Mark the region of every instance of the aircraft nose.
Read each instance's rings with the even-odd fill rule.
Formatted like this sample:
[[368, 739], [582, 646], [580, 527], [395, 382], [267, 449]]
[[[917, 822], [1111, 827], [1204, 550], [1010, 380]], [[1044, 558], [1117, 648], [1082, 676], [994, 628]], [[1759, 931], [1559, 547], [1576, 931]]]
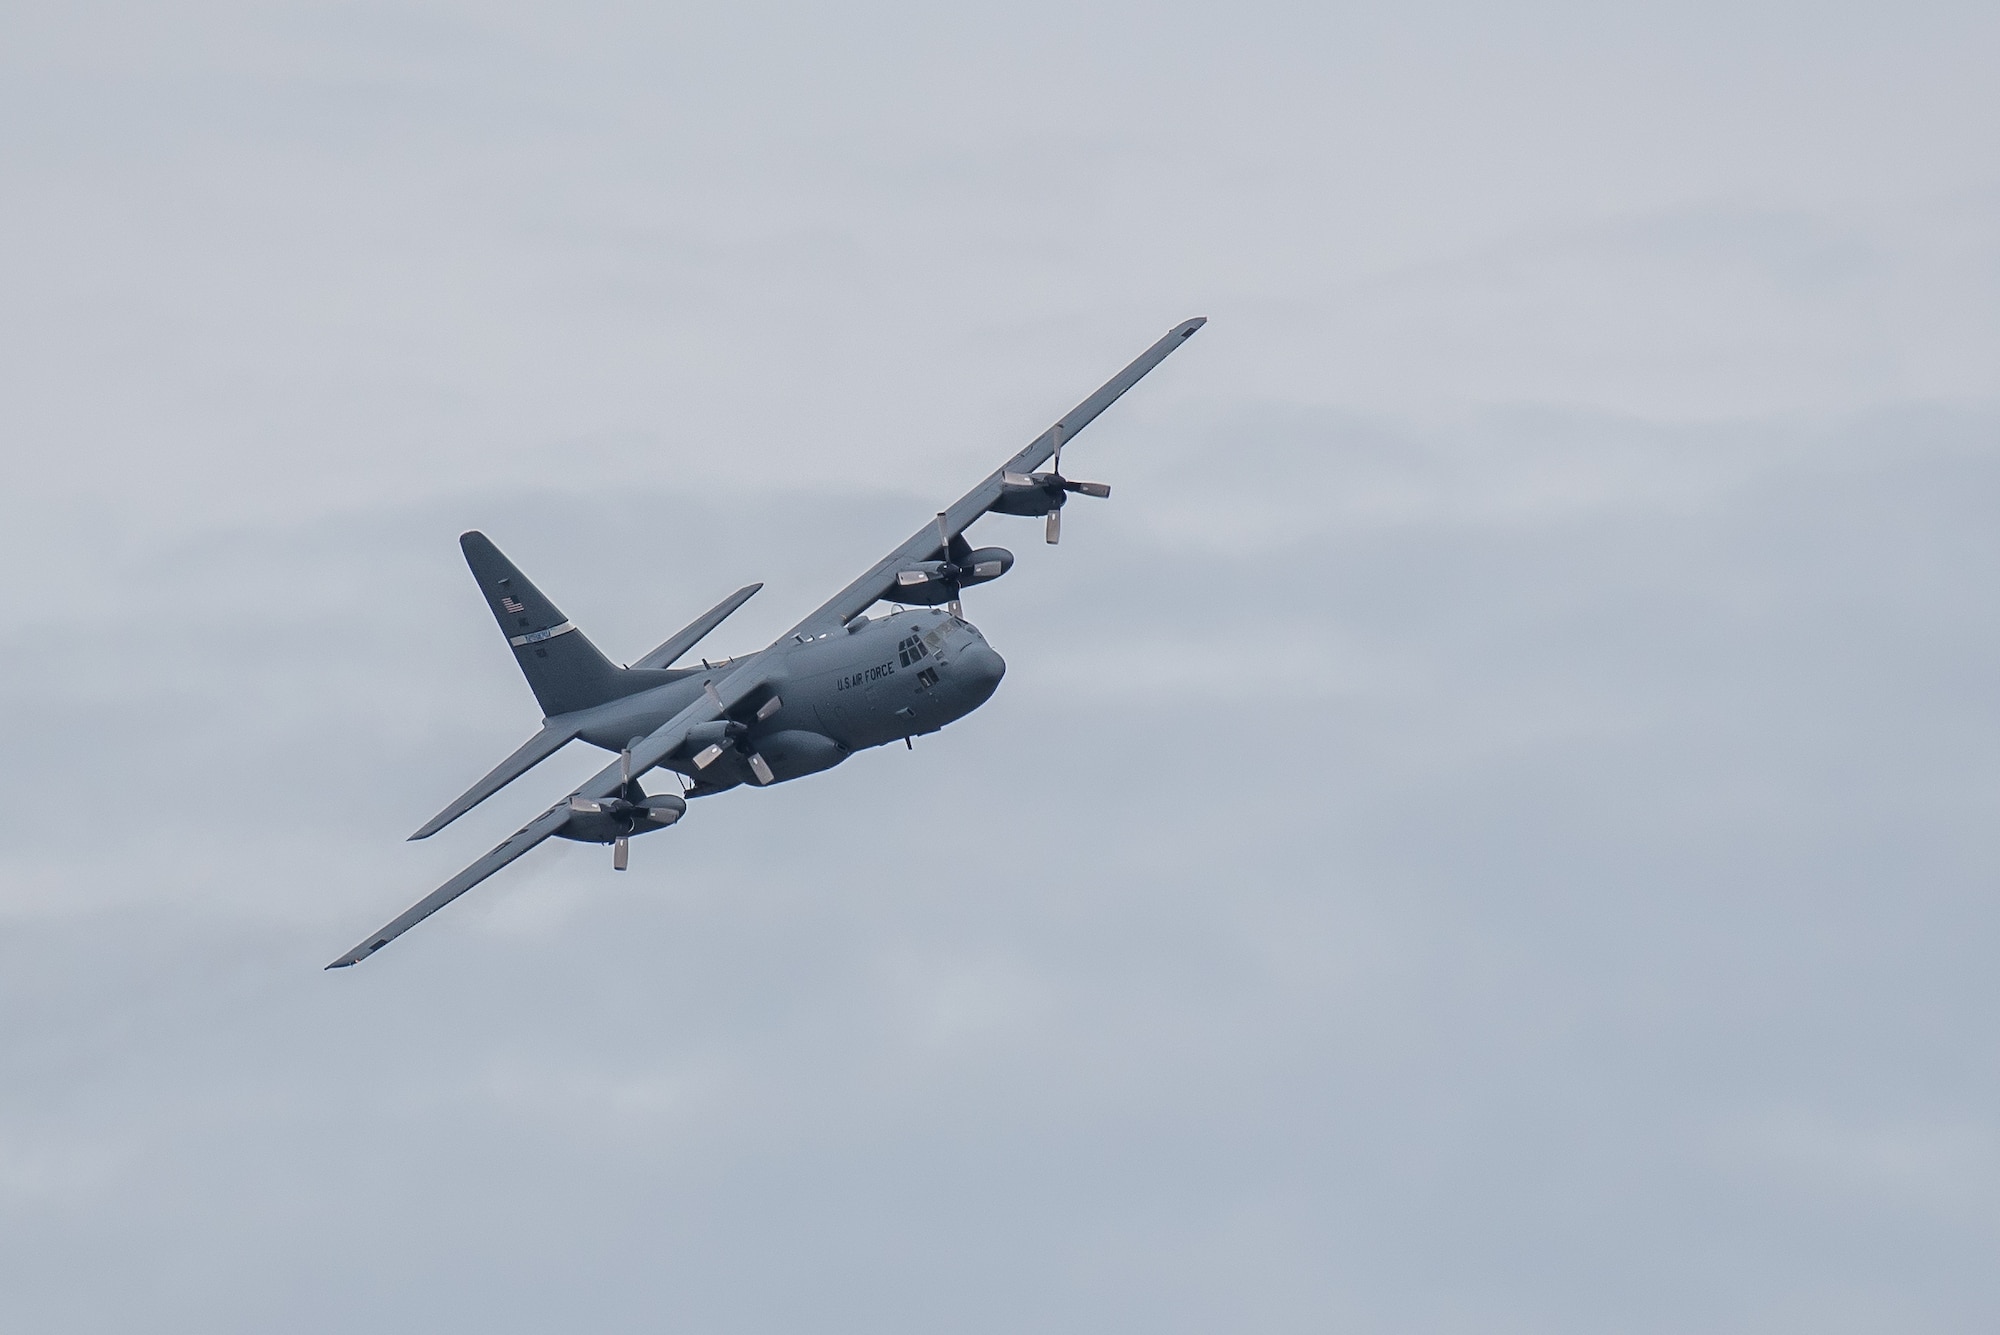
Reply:
[[1006, 670], [1004, 659], [996, 652], [982, 642], [961, 648], [954, 665], [967, 683], [977, 689], [983, 697], [992, 694], [999, 684]]

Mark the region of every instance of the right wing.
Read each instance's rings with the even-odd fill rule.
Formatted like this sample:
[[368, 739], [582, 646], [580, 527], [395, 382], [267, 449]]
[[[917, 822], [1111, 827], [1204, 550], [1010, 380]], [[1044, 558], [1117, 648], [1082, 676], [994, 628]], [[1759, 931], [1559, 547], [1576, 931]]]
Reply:
[[[345, 968], [371, 956], [406, 931], [555, 834], [570, 818], [569, 801], [567, 797], [325, 968]], [[754, 658], [715, 682], [715, 695], [704, 694], [631, 749], [631, 774], [639, 775], [659, 764], [681, 746], [694, 726], [719, 718], [765, 683], [765, 673], [760, 661]], [[608, 797], [618, 792], [624, 784], [623, 759], [609, 765], [570, 796], [589, 798]]]
[[331, 969], [348, 967], [370, 956], [403, 933], [551, 836], [569, 819], [569, 809], [566, 801], [550, 809], [341, 957], [325, 967]]

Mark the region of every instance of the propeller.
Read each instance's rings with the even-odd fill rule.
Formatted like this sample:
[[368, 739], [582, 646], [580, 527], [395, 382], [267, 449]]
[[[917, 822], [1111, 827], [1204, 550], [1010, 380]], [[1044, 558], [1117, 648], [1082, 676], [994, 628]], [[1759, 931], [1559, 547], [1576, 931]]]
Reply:
[[950, 616], [962, 619], [963, 612], [958, 581], [964, 574], [969, 573], [950, 559], [950, 537], [947, 520], [947, 512], [940, 511], [935, 514], [941, 545], [942, 567], [950, 573], [941, 576], [947, 583], [952, 596], [947, 605]]
[[981, 567], [965, 567], [951, 558], [952, 541], [948, 524], [948, 512], [936, 512], [936, 521], [941, 550], [939, 560], [921, 563], [916, 567], [899, 571], [896, 584], [905, 588], [935, 582], [942, 584], [950, 596], [947, 606], [951, 616], [962, 618], [963, 614], [959, 581], [968, 575], [984, 575], [988, 573]]
[[[704, 691], [716, 709], [723, 714], [722, 739], [709, 745], [694, 756], [695, 768], [705, 770], [732, 747], [744, 756], [747, 764], [758, 785], [768, 785], [775, 782], [775, 774], [762, 755], [751, 748], [747, 735], [749, 725], [729, 716], [719, 694], [711, 681], [704, 684]], [[755, 710], [754, 721], [764, 722], [782, 710], [782, 699], [774, 694]]]
[[579, 795], [570, 797], [568, 804], [570, 811], [585, 814], [628, 815], [639, 808], [638, 803], [630, 798], [631, 780], [631, 750], [629, 744], [620, 754], [621, 787], [619, 795], [599, 798], [587, 798]]
[[581, 814], [605, 815], [624, 819], [628, 824], [627, 833], [616, 836], [613, 847], [613, 870], [627, 870], [629, 858], [629, 835], [641, 821], [664, 825], [674, 824], [685, 811], [685, 803], [678, 799], [651, 799], [633, 780], [631, 770], [631, 743], [620, 755], [621, 788], [618, 795], [595, 798], [572, 796], [567, 803], [570, 811]]
[[1111, 496], [1109, 484], [1073, 480], [1063, 477], [1060, 470], [1060, 460], [1063, 441], [1063, 425], [1059, 423], [1052, 428], [1053, 440], [1051, 471], [1032, 474], [1003, 473], [1002, 481], [1012, 494], [1003, 496], [994, 508], [1010, 513], [1046, 516], [1045, 541], [1052, 545], [1059, 543], [1061, 531], [1061, 510], [1069, 494], [1073, 493], [1102, 499]]
[[[1111, 488], [1108, 484], [1070, 480], [1061, 476], [1060, 463], [1063, 440], [1062, 424], [1058, 423], [1053, 429], [1053, 448], [1050, 481], [1061, 493], [1074, 493], [1102, 499], [1110, 497]], [[1059, 499], [1057, 506], [1049, 511], [1046, 519], [1045, 538], [1047, 545], [1059, 544], [1061, 529], [1061, 503]]]

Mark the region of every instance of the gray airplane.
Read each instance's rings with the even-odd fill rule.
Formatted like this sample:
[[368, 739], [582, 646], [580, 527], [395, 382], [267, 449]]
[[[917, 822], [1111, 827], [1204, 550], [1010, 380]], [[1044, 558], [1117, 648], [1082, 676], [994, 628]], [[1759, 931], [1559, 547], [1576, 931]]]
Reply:
[[[617, 761], [330, 965], [329, 969], [353, 966], [549, 837], [612, 845], [614, 869], [627, 868], [629, 838], [673, 825], [687, 812], [687, 800], [748, 784], [769, 785], [832, 768], [858, 750], [937, 731], [980, 706], [996, 691], [1006, 664], [961, 613], [961, 590], [1005, 575], [1015, 558], [1002, 547], [971, 548], [962, 533], [985, 512], [1045, 518], [1045, 542], [1058, 543], [1062, 508], [1071, 494], [1108, 498], [1110, 487], [1061, 475], [1061, 447], [1206, 322], [1198, 317], [1176, 326], [1120, 373], [846, 588], [762, 651], [689, 669], [672, 666], [762, 587], [754, 584], [739, 590], [629, 667], [614, 666], [481, 532], [462, 535], [464, 556], [546, 717], [540, 731], [413, 835], [427, 838], [577, 738], [618, 755]], [[647, 794], [639, 778], [657, 767], [682, 776], [682, 793]], [[907, 606], [886, 615], [867, 615], [884, 600]]]

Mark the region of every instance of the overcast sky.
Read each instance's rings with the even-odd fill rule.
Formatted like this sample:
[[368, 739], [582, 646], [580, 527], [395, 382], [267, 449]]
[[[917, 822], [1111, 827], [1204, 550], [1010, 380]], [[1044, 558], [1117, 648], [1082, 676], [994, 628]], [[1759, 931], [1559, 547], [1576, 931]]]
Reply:
[[[1094, 5], [190, 4], [10, 5], [0, 17], [0, 564], [11, 603], [0, 690], [0, 1327], [45, 1332], [1381, 1332], [1990, 1332], [2000, 1318], [2000, 833], [2000, 525], [2000, 11], [1989, 5]], [[739, 584], [768, 581], [710, 652], [760, 647], [1184, 317], [1212, 322], [1074, 444], [1069, 470], [1116, 486], [1071, 508], [1060, 549], [1004, 516], [974, 530], [1021, 560], [968, 608], [1011, 667], [993, 702], [945, 732], [783, 788], [704, 800], [615, 877], [602, 848], [548, 844], [358, 969], [319, 968], [598, 766], [568, 752], [426, 844], [402, 838], [536, 728], [535, 709], [462, 566], [455, 535], [482, 527], [615, 658], [630, 659]]]

